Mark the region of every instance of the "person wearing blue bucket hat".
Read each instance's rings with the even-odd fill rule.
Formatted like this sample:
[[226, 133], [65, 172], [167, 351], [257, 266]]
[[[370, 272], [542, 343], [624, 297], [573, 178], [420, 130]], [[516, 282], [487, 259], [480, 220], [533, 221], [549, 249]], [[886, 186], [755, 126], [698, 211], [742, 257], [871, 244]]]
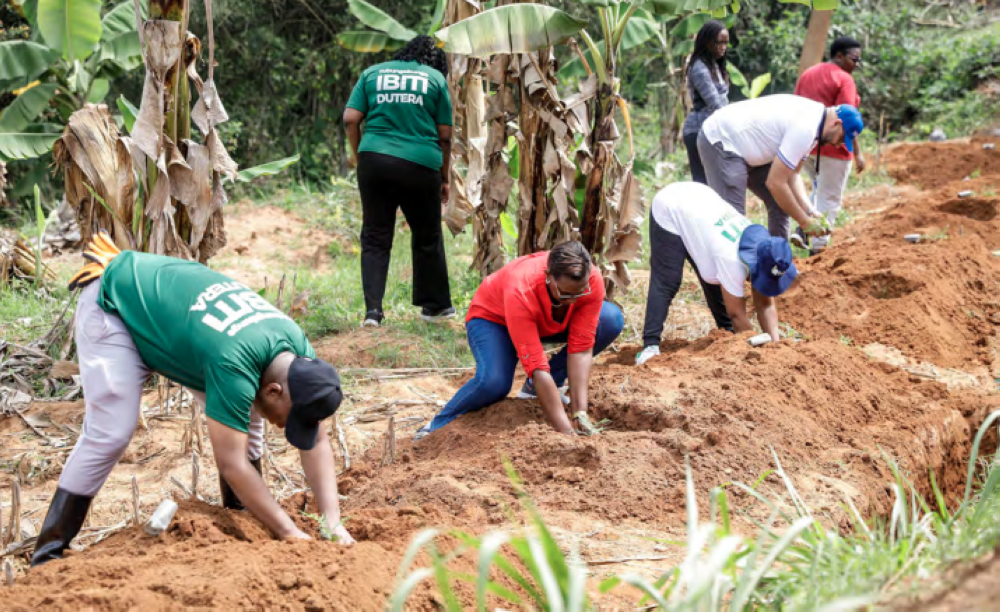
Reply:
[[856, 108], [845, 105], [830, 107], [800, 96], [779, 94], [739, 102], [720, 109], [705, 122], [699, 135], [698, 146], [709, 185], [740, 214], [745, 214], [747, 188], [763, 201], [768, 211], [768, 228], [772, 236], [789, 238], [790, 219], [797, 221], [808, 236], [829, 235], [828, 225], [810, 201], [799, 173], [805, 160], [816, 145], [837, 145], [854, 139], [864, 127]]
[[706, 301], [719, 328], [735, 332], [750, 331], [754, 329], [746, 310], [746, 281], [750, 281], [754, 307], [762, 330], [776, 340], [780, 337], [775, 299], [790, 287], [797, 275], [790, 245], [784, 238], [771, 236], [765, 227], [752, 223], [737, 212], [709, 187], [692, 181], [670, 184], [655, 196], [650, 211], [650, 241], [651, 247], [650, 280], [643, 333], [643, 350], [635, 357], [638, 366], [660, 353], [659, 344], [671, 302], [680, 288], [683, 277], [685, 261], [690, 262], [701, 283]]

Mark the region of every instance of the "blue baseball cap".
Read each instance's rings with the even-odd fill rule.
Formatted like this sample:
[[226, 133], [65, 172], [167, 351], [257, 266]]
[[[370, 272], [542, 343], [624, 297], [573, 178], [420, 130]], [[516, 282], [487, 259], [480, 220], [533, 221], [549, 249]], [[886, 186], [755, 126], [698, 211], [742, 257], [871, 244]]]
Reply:
[[760, 293], [768, 297], [777, 297], [786, 291], [797, 276], [797, 270], [793, 260], [793, 253], [787, 240], [771, 236], [766, 228], [758, 224], [753, 224], [745, 229], [740, 239], [739, 248], [739, 257], [749, 267], [751, 286]]
[[848, 151], [853, 153], [853, 140], [864, 130], [864, 124], [859, 110], [853, 106], [844, 104], [837, 107], [836, 113], [838, 117], [842, 122], [842, 126], [844, 130], [844, 144]]

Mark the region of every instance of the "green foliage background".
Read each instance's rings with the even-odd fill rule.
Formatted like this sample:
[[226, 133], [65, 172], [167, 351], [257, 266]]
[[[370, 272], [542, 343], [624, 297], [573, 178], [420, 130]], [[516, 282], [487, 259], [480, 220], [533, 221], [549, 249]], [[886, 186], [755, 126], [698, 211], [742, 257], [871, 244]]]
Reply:
[[[282, 180], [316, 184], [348, 173], [346, 139], [340, 119], [354, 83], [364, 68], [389, 58], [391, 53], [359, 54], [340, 48], [335, 37], [339, 32], [363, 28], [349, 12], [346, 0], [216, 0], [214, 7], [218, 66], [215, 77], [232, 120], [223, 125], [223, 135], [240, 165], [248, 166], [299, 153], [303, 157]], [[976, 90], [1000, 74], [1000, 23], [987, 24], [989, 16], [964, 5], [956, 8], [912, 0], [843, 0], [835, 13], [829, 39], [848, 34], [864, 43], [864, 67], [855, 74], [862, 96], [862, 110], [871, 126], [883, 115], [897, 137], [926, 136], [935, 125], [941, 125], [950, 136], [961, 136], [998, 114], [998, 101]], [[753, 0], [745, 3], [733, 26], [730, 59], [749, 77], [771, 72], [772, 81], [765, 94], [793, 91], [809, 9], [805, 5]], [[623, 53], [623, 91], [635, 108], [637, 136], [652, 144], [639, 150], [653, 150], [659, 134], [655, 83], [665, 78], [660, 44], [652, 41]], [[433, 11], [435, 0], [371, 0], [406, 26], [421, 31]], [[16, 185], [37, 182], [52, 170], [50, 156], [35, 161], [10, 164], [14, 200], [30, 201]], [[28, 37], [27, 25], [6, 2], [0, 3], [0, 40]], [[141, 69], [115, 80], [105, 101], [111, 103], [121, 94], [138, 103], [142, 82]], [[590, 32], [600, 35], [591, 8], [576, 0], [555, 0], [550, 3], [591, 21]], [[203, 37], [205, 27], [202, 6], [195, 2], [190, 30]], [[956, 28], [925, 24], [950, 20], [961, 26]], [[57, 183], [48, 189], [50, 203], [58, 193]], [[0, 99], [0, 110], [14, 99], [8, 95]], [[569, 51], [560, 49], [560, 55], [569, 61]], [[105, 0], [105, 9], [115, 4]]]

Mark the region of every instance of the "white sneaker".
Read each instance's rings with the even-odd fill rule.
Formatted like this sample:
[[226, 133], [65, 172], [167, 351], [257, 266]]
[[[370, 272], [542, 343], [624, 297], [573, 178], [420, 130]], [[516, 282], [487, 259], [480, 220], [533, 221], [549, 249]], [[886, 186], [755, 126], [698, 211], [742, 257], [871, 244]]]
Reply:
[[636, 357], [636, 365], [642, 365], [650, 359], [661, 354], [660, 349], [658, 345], [652, 345], [644, 348]]

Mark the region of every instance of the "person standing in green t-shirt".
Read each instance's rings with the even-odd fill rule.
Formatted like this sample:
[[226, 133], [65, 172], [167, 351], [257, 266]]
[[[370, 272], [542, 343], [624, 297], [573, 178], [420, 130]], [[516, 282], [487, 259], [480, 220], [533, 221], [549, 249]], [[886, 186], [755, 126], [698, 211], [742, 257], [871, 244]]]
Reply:
[[94, 498], [128, 446], [138, 421], [144, 383], [153, 371], [192, 390], [208, 417], [208, 431], [219, 473], [224, 507], [248, 510], [281, 539], [308, 539], [275, 501], [261, 477], [264, 420], [284, 430], [288, 442], [299, 450], [305, 478], [329, 527], [343, 545], [354, 541], [341, 523], [334, 457], [323, 422], [335, 413], [342, 399], [339, 376], [332, 365], [318, 359], [299, 325], [249, 288], [196, 262], [131, 251], [120, 253], [107, 236], [98, 233], [84, 255], [90, 262], [71, 280], [70, 290], [82, 287], [75, 316], [75, 334], [86, 410], [81, 433], [65, 465], [36, 544], [32, 567], [59, 558], [79, 531]]
[[353, 90], [344, 113], [343, 120], [358, 169], [358, 183], [363, 209], [361, 268], [366, 311], [362, 326], [379, 327], [384, 319], [383, 302], [398, 208], [402, 211], [411, 229], [413, 280], [413, 304], [422, 308], [422, 318], [429, 322], [454, 317], [441, 224], [442, 202], [448, 199], [452, 111], [446, 79], [447, 57], [430, 36], [414, 37], [392, 60], [366, 69]]

